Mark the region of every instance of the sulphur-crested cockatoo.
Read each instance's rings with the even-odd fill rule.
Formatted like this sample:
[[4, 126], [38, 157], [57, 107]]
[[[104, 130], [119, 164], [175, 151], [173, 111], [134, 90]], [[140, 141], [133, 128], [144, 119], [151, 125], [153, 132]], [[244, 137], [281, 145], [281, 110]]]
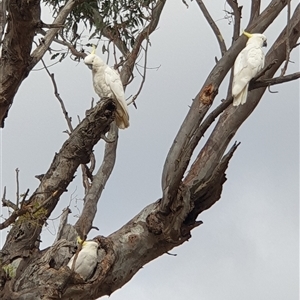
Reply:
[[262, 52], [262, 47], [267, 46], [267, 40], [265, 35], [256, 33], [252, 34], [248, 33], [244, 31], [243, 34], [249, 38], [247, 42], [246, 46], [238, 55], [235, 61], [234, 66], [234, 73], [232, 87], [233, 102], [233, 106], [237, 106], [246, 102], [248, 91], [248, 87], [250, 80], [256, 76], [260, 72], [264, 66], [265, 59], [265, 55], [263, 51]]
[[[78, 254], [75, 262], [74, 271], [77, 273], [85, 280], [89, 279], [92, 275], [96, 266], [97, 262], [97, 257], [98, 243], [94, 241], [85, 241], [83, 242], [78, 236], [78, 241], [82, 246], [82, 248]], [[75, 258], [76, 254], [70, 259], [70, 260], [68, 264], [67, 265], [71, 270], [72, 268], [73, 262]]]
[[117, 126], [121, 129], [126, 129], [129, 125], [129, 116], [127, 108], [123, 86], [120, 77], [118, 73], [107, 65], [104, 62], [100, 57], [95, 54], [95, 47], [91, 54], [87, 55], [84, 59], [84, 63], [92, 70], [93, 79], [93, 83], [94, 89], [100, 98], [105, 97], [111, 98], [115, 100], [116, 108], [116, 115], [115, 119]]

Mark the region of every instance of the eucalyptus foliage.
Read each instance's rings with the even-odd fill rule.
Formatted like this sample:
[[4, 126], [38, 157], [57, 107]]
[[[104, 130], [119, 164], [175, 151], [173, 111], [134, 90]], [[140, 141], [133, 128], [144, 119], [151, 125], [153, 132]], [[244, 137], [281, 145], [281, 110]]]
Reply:
[[[105, 29], [110, 33], [108, 39], [113, 40], [116, 36], [126, 43], [128, 50], [134, 44], [136, 36], [148, 24], [151, 19], [152, 11], [156, 1], [154, 0], [87, 0], [76, 6], [76, 8], [71, 12], [66, 21], [63, 31], [65, 37], [72, 41], [76, 40], [81, 34], [79, 28], [79, 24], [83, 24], [85, 28], [89, 30], [89, 38], [101, 38]], [[53, 16], [56, 17], [62, 7], [66, 4], [67, 0], [44, 0], [43, 2], [51, 8], [53, 12]]]

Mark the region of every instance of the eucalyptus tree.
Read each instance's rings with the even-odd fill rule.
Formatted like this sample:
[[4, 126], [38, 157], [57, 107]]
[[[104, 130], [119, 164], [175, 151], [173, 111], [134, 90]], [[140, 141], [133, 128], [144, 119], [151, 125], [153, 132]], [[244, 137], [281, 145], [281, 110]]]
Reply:
[[[288, 10], [288, 20], [266, 55], [265, 68], [250, 83], [247, 103], [238, 107], [233, 107], [229, 81], [228, 93], [219, 105], [212, 107], [220, 86], [231, 70], [237, 55], [245, 46], [247, 38], [241, 35], [240, 25], [242, 10], [237, 1], [227, 1], [234, 21], [231, 45], [228, 49], [220, 30], [202, 0], [195, 0], [210, 26], [219, 44], [221, 53], [195, 97], [166, 157], [161, 178], [161, 198], [147, 206], [120, 229], [106, 237], [98, 235], [94, 238], [99, 244], [97, 265], [91, 278], [84, 280], [66, 265], [74, 253], [78, 253], [81, 247], [76, 245], [77, 235], [83, 240], [92, 229], [99, 199], [115, 165], [118, 130], [114, 122], [116, 108], [113, 99], [105, 98], [87, 111], [84, 119], [74, 128], [61, 98], [61, 103], [68, 125], [68, 137], [54, 157], [49, 169], [39, 177], [40, 182], [33, 193], [26, 192], [16, 204], [8, 200], [4, 189], [2, 204], [13, 211], [6, 220], [0, 224], [1, 230], [10, 227], [1, 252], [1, 276], [0, 299], [95, 299], [104, 295], [109, 295], [129, 281], [145, 264], [189, 240], [192, 230], [203, 223], [196, 218], [220, 199], [228, 165], [239, 144], [231, 142], [235, 133], [254, 110], [270, 85], [279, 84], [299, 78], [299, 72], [286, 75], [290, 52], [298, 45], [300, 22], [300, 4], [292, 12], [290, 1], [273, 0], [262, 10], [260, 0], [252, 0], [250, 16], [245, 31], [263, 33], [284, 10]], [[57, 43], [64, 47], [65, 51], [49, 55], [52, 60], [64, 60], [70, 55], [76, 62], [84, 59], [91, 43], [82, 43], [83, 31], [95, 44], [104, 39], [110, 47], [101, 48], [115, 56], [115, 68], [119, 70], [124, 88], [133, 81], [133, 71], [142, 52], [145, 57], [149, 43], [165, 8], [166, 0], [131, 1], [37, 0], [1, 0], [0, 14], [1, 53], [0, 66], [0, 122], [3, 131], [15, 96], [21, 84], [32, 70], [51, 50], [51, 45]], [[83, 209], [75, 224], [68, 224], [68, 207], [62, 214], [56, 238], [52, 246], [46, 249], [40, 249], [40, 237], [42, 229], [71, 182], [78, 167], [82, 169], [85, 193]], [[101, 139], [106, 142], [101, 166], [96, 170], [93, 149]], [[54, 21], [48, 25], [41, 20], [41, 8], [50, 7]], [[208, 129], [212, 129], [203, 147], [198, 153], [195, 149]], [[283, 70], [279, 76], [274, 77], [281, 66]], [[54, 75], [49, 73], [55, 84]], [[129, 101], [135, 103], [136, 97]]]

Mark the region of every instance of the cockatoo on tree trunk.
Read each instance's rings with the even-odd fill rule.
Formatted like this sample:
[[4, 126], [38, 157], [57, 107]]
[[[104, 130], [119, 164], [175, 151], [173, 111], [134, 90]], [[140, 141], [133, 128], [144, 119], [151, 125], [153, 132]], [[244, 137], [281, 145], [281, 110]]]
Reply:
[[[77, 239], [78, 243], [82, 245], [82, 249], [79, 252], [75, 261], [74, 271], [77, 273], [85, 280], [89, 279], [93, 274], [96, 266], [97, 264], [97, 259], [98, 243], [94, 241], [83, 241], [78, 237]], [[76, 253], [70, 260], [68, 264], [66, 265], [71, 269], [72, 269], [74, 258], [75, 260]]]
[[249, 38], [245, 48], [239, 53], [235, 61], [234, 66], [234, 73], [232, 87], [233, 102], [233, 106], [237, 106], [246, 102], [247, 98], [249, 82], [253, 78], [263, 69], [265, 61], [265, 55], [263, 51], [262, 52], [262, 47], [267, 46], [267, 39], [265, 35], [256, 33], [252, 34], [248, 33], [244, 31], [243, 34]]
[[127, 108], [123, 86], [120, 77], [118, 73], [107, 65], [104, 62], [100, 57], [95, 54], [95, 46], [92, 53], [88, 55], [84, 58], [84, 62], [92, 71], [93, 79], [93, 83], [94, 89], [100, 98], [106, 97], [111, 98], [115, 100], [116, 108], [116, 114], [115, 119], [117, 126], [121, 129], [126, 129], [129, 125], [129, 116]]

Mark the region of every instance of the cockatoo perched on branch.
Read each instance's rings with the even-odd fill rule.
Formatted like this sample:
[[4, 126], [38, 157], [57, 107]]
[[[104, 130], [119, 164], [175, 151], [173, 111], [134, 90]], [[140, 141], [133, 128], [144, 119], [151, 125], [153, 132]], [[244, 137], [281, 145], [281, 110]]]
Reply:
[[237, 106], [246, 102], [248, 91], [249, 82], [253, 78], [263, 69], [265, 60], [265, 55], [263, 51], [262, 52], [262, 47], [267, 46], [267, 39], [265, 35], [256, 33], [252, 34], [248, 33], [244, 31], [243, 34], [249, 38], [245, 48], [239, 53], [235, 61], [234, 66], [234, 73], [232, 87], [233, 102], [233, 106]]
[[123, 86], [120, 77], [118, 73], [107, 65], [104, 62], [100, 57], [95, 54], [96, 49], [93, 46], [93, 51], [85, 57], [84, 62], [92, 71], [93, 79], [93, 83], [94, 89], [100, 98], [105, 97], [111, 98], [115, 100], [116, 108], [116, 115], [115, 119], [117, 126], [121, 129], [126, 129], [129, 125], [129, 116], [127, 108]]
[[[78, 244], [82, 244], [82, 248], [78, 254], [76, 259], [75, 262], [74, 271], [77, 273], [85, 280], [89, 279], [93, 274], [95, 268], [97, 264], [97, 259], [98, 243], [94, 241], [82, 241], [79, 236], [77, 239]], [[76, 254], [70, 259], [70, 260], [68, 264], [67, 265], [71, 270], [72, 268], [73, 262], [75, 258]]]

